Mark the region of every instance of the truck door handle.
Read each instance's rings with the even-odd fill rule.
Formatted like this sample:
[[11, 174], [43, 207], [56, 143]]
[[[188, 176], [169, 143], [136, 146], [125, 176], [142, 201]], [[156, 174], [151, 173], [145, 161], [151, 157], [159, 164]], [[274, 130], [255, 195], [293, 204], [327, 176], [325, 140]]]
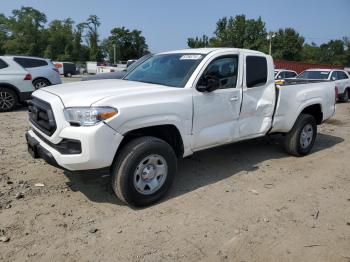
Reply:
[[239, 97], [237, 96], [233, 96], [235, 97], [231, 97], [230, 100], [232, 102], [238, 101], [239, 99]]

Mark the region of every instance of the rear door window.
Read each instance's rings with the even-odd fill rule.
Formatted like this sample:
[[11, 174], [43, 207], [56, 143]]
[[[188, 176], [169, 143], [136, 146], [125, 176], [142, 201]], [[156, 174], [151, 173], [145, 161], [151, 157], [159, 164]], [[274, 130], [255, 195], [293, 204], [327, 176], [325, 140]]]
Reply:
[[286, 72], [284, 71], [282, 71], [278, 74], [277, 79], [284, 79], [285, 77]]
[[289, 71], [287, 72], [286, 73], [286, 78], [292, 78], [296, 76], [297, 74], [293, 72]]
[[267, 81], [267, 76], [268, 70], [267, 65], [267, 61], [265, 57], [255, 56], [247, 56], [246, 59], [246, 84], [247, 88], [251, 88], [265, 85]]
[[335, 71], [333, 72], [332, 72], [331, 76], [331, 80], [338, 80], [339, 79], [338, 76], [337, 72]]
[[14, 60], [15, 61], [20, 65], [25, 68], [32, 68], [44, 66], [47, 66], [48, 64], [45, 60], [29, 58], [15, 57]]
[[0, 60], [0, 69], [3, 69], [8, 67], [7, 63], [1, 59]]
[[342, 71], [338, 71], [337, 74], [338, 74], [338, 78], [341, 79], [348, 79], [348, 76], [343, 72]]

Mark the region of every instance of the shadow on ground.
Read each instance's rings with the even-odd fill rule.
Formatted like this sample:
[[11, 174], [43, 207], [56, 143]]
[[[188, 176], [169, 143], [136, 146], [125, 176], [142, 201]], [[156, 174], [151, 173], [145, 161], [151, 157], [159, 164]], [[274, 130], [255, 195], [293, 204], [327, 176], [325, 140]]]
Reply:
[[[190, 157], [183, 159], [178, 162], [178, 172], [173, 185], [166, 197], [162, 201], [166, 201], [170, 199], [195, 190], [199, 188], [219, 181], [243, 171], [249, 172], [259, 169], [259, 164], [267, 160], [285, 158], [291, 157], [283, 149], [283, 138], [279, 136], [265, 137], [237, 143], [199, 152]], [[123, 204], [115, 196], [110, 186], [110, 178], [108, 173], [104, 174], [81, 174], [66, 172], [64, 173], [70, 180], [67, 185], [74, 191], [79, 191], [86, 195], [88, 199], [94, 202], [100, 202], [118, 204]], [[326, 134], [318, 134], [314, 147], [311, 153], [313, 153], [332, 147], [344, 141], [342, 138]]]

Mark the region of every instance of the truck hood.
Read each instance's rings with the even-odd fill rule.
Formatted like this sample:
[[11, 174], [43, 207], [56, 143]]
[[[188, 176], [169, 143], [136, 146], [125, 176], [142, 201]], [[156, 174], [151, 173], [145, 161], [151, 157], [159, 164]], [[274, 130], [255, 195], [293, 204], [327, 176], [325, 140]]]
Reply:
[[122, 96], [129, 95], [127, 96], [164, 92], [171, 91], [169, 90], [179, 89], [171, 87], [154, 84], [116, 79], [110, 79], [106, 80], [84, 81], [46, 87], [39, 90], [59, 96], [65, 107], [90, 106], [98, 101], [102, 100], [105, 98], [109, 98], [117, 96]]

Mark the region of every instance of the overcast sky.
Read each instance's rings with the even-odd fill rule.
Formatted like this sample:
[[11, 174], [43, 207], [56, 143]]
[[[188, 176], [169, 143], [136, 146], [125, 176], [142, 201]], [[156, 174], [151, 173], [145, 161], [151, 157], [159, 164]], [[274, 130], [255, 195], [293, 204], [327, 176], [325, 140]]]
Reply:
[[319, 44], [334, 39], [340, 39], [344, 36], [350, 36], [350, 0], [218, 0], [214, 1], [204, 0], [177, 0], [173, 1], [159, 0], [113, 0], [32, 0], [0, 0], [0, 12], [10, 16], [12, 10], [25, 6], [31, 6], [45, 13], [49, 21], [56, 19], [72, 18], [75, 22], [82, 22], [91, 14], [96, 14], [101, 20], [100, 34], [102, 38], [107, 37], [112, 28], [124, 26], [130, 29], [137, 29], [142, 30], [151, 51], [156, 52], [187, 47], [186, 38], [204, 34], [211, 36], [215, 28], [217, 20], [224, 16], [234, 16], [238, 14], [246, 14], [248, 18], [257, 18], [261, 16], [266, 23], [267, 30], [276, 30], [280, 28], [293, 27], [306, 38], [306, 42], [315, 42]]

